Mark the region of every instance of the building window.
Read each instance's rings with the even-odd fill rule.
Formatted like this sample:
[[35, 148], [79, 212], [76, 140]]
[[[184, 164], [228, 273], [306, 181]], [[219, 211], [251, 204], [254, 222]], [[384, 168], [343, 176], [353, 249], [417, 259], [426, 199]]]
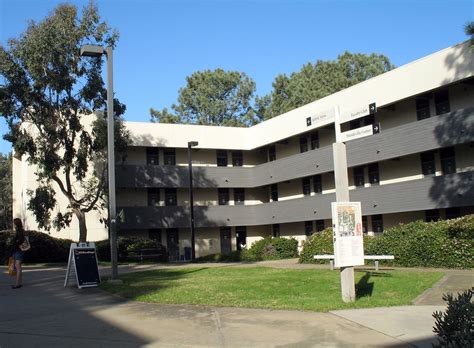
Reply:
[[168, 206], [177, 206], [177, 192], [176, 188], [168, 188], [166, 189], [165, 190], [165, 205]]
[[434, 175], [435, 173], [436, 168], [435, 167], [435, 163], [434, 152], [430, 151], [431, 152], [425, 152], [420, 154], [422, 170], [422, 174], [425, 175]]
[[365, 126], [370, 125], [375, 123], [375, 119], [374, 115], [369, 115], [364, 117], [363, 117], [349, 122], [349, 126], [350, 130], [356, 129]]
[[319, 133], [317, 132], [315, 132], [311, 134], [311, 150], [313, 150], [319, 148]]
[[246, 237], [247, 239], [247, 233], [246, 226], [236, 226], [235, 230], [236, 236], [236, 244], [237, 250], [241, 250], [247, 246], [247, 242]]
[[442, 173], [445, 174], [451, 174], [456, 172], [455, 154], [455, 150], [454, 147], [450, 147], [446, 148], [440, 149], [440, 158]]
[[383, 232], [383, 219], [382, 215], [373, 215], [372, 218], [372, 226], [373, 232], [379, 233]]
[[426, 210], [425, 213], [425, 222], [435, 222], [440, 220], [440, 214], [438, 209], [434, 209], [430, 210]]
[[430, 108], [429, 99], [427, 98], [418, 98], [415, 100], [416, 106], [416, 108], [417, 120], [421, 120], [426, 119], [430, 117]]
[[271, 200], [274, 202], [278, 201], [278, 188], [277, 184], [274, 184], [270, 185], [270, 188]]
[[450, 109], [449, 94], [448, 90], [445, 90], [437, 92], [434, 95], [435, 103], [436, 115], [438, 115], [450, 112]]
[[275, 237], [280, 237], [280, 228], [279, 224], [273, 224], [272, 227], [272, 236]]
[[308, 150], [308, 142], [306, 137], [300, 137], [299, 141], [300, 143], [300, 151], [301, 153], [309, 151]]
[[302, 179], [303, 191], [303, 195], [307, 196], [311, 194], [311, 189], [310, 178], [304, 178]]
[[310, 236], [312, 234], [313, 230], [313, 221], [305, 221], [305, 234], [306, 236]]
[[243, 166], [243, 155], [242, 151], [233, 151], [232, 154], [232, 160], [233, 166]]
[[323, 231], [325, 228], [325, 224], [324, 220], [316, 220], [315, 223], [316, 231], [319, 232]]
[[453, 208], [446, 208], [445, 212], [446, 218], [447, 219], [453, 219], [457, 218], [461, 216], [461, 213], [460, 208], [456, 207], [451, 207]]
[[313, 189], [316, 194], [321, 193], [322, 193], [322, 176], [320, 175], [314, 175], [313, 178]]
[[217, 166], [225, 167], [228, 165], [228, 161], [227, 152], [226, 150], [218, 150], [216, 151], [217, 161]]
[[360, 166], [358, 167], [354, 167], [353, 171], [354, 173], [354, 183], [356, 187], [363, 187], [365, 183], [364, 174], [364, 166]]
[[161, 245], [162, 241], [161, 229], [150, 229], [148, 232], [149, 239], [158, 241]]
[[164, 151], [164, 164], [167, 165], [176, 165], [176, 152], [174, 148], [165, 148]]
[[367, 216], [362, 216], [362, 223], [363, 233], [366, 234], [368, 233], [368, 223]]
[[269, 161], [275, 161], [276, 159], [276, 149], [275, 145], [273, 145], [269, 147], [268, 151]]
[[235, 205], [244, 205], [245, 199], [245, 190], [242, 188], [234, 188], [234, 201]]
[[369, 180], [370, 184], [374, 185], [378, 185], [380, 180], [379, 179], [379, 167], [378, 163], [372, 163], [368, 165], [368, 170]]
[[157, 188], [149, 188], [147, 189], [148, 201], [148, 206], [156, 207], [160, 205], [160, 190]]
[[146, 151], [146, 155], [147, 165], [159, 165], [159, 149], [157, 148], [147, 148]]
[[229, 201], [229, 189], [225, 188], [219, 188], [218, 191], [218, 201], [219, 205], [228, 205]]

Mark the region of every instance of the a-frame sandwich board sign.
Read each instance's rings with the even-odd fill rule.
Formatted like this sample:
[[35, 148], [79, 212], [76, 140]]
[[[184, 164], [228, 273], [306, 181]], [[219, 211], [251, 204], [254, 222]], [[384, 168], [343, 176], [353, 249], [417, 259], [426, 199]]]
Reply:
[[93, 243], [71, 243], [69, 255], [68, 263], [64, 285], [66, 287], [72, 272], [72, 267], [75, 273], [78, 288], [95, 287], [99, 285], [101, 281], [98, 266], [95, 244]]

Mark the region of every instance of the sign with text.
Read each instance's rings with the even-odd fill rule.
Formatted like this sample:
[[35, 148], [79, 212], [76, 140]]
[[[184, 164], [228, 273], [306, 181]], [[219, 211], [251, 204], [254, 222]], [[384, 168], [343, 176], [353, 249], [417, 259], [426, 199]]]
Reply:
[[374, 134], [380, 133], [380, 125], [381, 124], [377, 123], [376, 124], [365, 126], [355, 129], [341, 133], [341, 140], [339, 141], [345, 142], [356, 139], [364, 137], [373, 135]]
[[95, 244], [93, 243], [71, 243], [69, 257], [64, 286], [66, 287], [67, 285], [70, 274], [74, 271], [76, 278], [77, 284], [79, 288], [99, 286], [101, 280], [100, 277], [98, 267]]
[[344, 110], [341, 114], [340, 119], [340, 123], [343, 123], [351, 121], [366, 116], [375, 114], [377, 111], [376, 103], [374, 102], [367, 105], [357, 107], [346, 111]]
[[306, 118], [306, 123], [307, 127], [314, 127], [314, 128], [323, 126], [334, 122], [335, 118], [335, 116], [334, 109], [329, 109], [329, 110], [317, 114], [313, 116], [310, 116]]
[[338, 267], [346, 267], [364, 265], [364, 256], [362, 224], [361, 207], [360, 202], [332, 202], [331, 205], [332, 210], [333, 232], [335, 266]]

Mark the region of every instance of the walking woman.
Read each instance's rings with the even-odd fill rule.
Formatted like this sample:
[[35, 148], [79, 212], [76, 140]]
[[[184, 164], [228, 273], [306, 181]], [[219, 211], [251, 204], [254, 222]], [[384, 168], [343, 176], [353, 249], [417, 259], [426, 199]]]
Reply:
[[15, 218], [13, 222], [16, 231], [15, 240], [12, 256], [14, 260], [16, 269], [16, 281], [15, 285], [12, 285], [12, 289], [18, 289], [22, 287], [22, 264], [24, 256], [24, 251], [21, 250], [20, 246], [25, 242], [26, 238], [26, 234], [21, 221], [19, 218]]

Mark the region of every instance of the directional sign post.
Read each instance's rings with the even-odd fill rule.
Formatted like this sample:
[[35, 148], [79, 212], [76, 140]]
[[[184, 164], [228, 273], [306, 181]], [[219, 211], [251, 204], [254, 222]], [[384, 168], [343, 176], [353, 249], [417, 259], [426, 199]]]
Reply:
[[341, 141], [345, 142], [356, 139], [380, 133], [380, 125], [381, 124], [377, 123], [376, 124], [364, 126], [359, 128], [344, 132], [341, 133]]

